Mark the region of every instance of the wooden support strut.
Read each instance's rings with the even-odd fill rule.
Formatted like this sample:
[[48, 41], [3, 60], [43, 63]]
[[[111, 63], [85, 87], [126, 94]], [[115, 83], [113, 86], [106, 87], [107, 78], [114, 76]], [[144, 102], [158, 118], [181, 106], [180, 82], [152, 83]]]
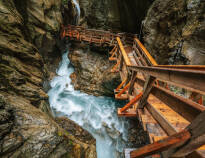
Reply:
[[132, 71], [131, 82], [128, 92], [128, 94], [132, 95], [133, 90], [136, 77], [137, 73], [138, 72]]
[[109, 59], [110, 61], [117, 60], [117, 57], [113, 57], [116, 55], [117, 56], [116, 54], [118, 50], [117, 46], [115, 46], [111, 52], [109, 53], [111, 53], [111, 57]]
[[141, 92], [127, 104], [122, 108], [120, 110], [121, 113], [125, 111], [138, 101], [139, 101], [143, 94], [143, 92]]
[[128, 79], [126, 79], [122, 81], [120, 85], [116, 88], [116, 91], [119, 91], [125, 83], [127, 80]]
[[140, 109], [144, 108], [145, 104], [147, 103], [147, 99], [150, 93], [156, 78], [152, 76], [148, 76], [148, 78], [146, 80], [143, 90], [143, 92], [144, 90], [143, 95], [139, 103], [138, 108], [142, 108]]
[[130, 81], [117, 95], [115, 96], [119, 97], [129, 88], [130, 84]]
[[117, 72], [117, 70], [116, 70], [120, 63], [118, 60], [116, 66], [115, 64], [111, 71], [112, 72]]
[[182, 131], [166, 138], [156, 142], [152, 144], [150, 144], [138, 149], [139, 150], [135, 150], [130, 153], [130, 157], [133, 158], [143, 158], [147, 156], [161, 152], [171, 148], [176, 147], [180, 145], [186, 141], [191, 138], [191, 135], [189, 131], [185, 130]]

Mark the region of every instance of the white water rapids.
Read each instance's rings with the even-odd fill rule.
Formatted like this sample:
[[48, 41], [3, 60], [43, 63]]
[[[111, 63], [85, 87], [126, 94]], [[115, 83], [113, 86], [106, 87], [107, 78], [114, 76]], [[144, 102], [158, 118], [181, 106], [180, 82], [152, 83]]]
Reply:
[[127, 135], [127, 129], [128, 123], [122, 119], [117, 117], [117, 113], [116, 110], [119, 103], [118, 103], [111, 98], [105, 97], [97, 97], [86, 94], [79, 91], [74, 90], [74, 88], [71, 84], [71, 80], [69, 76], [74, 70], [68, 58], [68, 52], [62, 55], [62, 61], [57, 72], [57, 76], [50, 82], [52, 89], [48, 92], [50, 105], [53, 110], [56, 111], [56, 114], [62, 116], [62, 115], [66, 116], [88, 131], [90, 133], [91, 133], [96, 140], [96, 144], [97, 156], [99, 158], [119, 158], [125, 146]]

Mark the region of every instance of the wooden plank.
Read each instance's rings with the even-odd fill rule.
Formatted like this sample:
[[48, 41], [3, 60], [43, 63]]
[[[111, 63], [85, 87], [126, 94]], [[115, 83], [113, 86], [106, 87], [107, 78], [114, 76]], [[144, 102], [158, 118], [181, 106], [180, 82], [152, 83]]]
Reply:
[[154, 83], [156, 78], [151, 76], [148, 76], [144, 85], [143, 91], [143, 95], [140, 101], [139, 100], [139, 104], [138, 108], [144, 108], [145, 104], [147, 103], [147, 99], [151, 91], [153, 84]]
[[152, 144], [150, 144], [138, 149], [138, 150], [131, 151], [131, 158], [143, 158], [147, 156], [155, 154], [166, 150], [171, 148], [176, 147], [180, 145], [189, 139], [190, 139], [191, 135], [189, 131], [185, 130], [183, 131], [178, 133], [161, 140]]
[[126, 94], [121, 94], [120, 96], [116, 95], [115, 94], [115, 99], [120, 100], [127, 100], [128, 99], [128, 95]]
[[168, 135], [172, 135], [176, 133], [177, 133], [177, 131], [173, 125], [168, 122], [166, 118], [159, 113], [151, 104], [147, 103], [146, 108], [147, 106], [148, 111], [150, 112], [153, 117], [159, 124], [164, 130]]
[[118, 108], [118, 116], [123, 117], [137, 117], [137, 113], [136, 110], [132, 109], [129, 109], [129, 111], [123, 112], [121, 112], [121, 108]]
[[191, 135], [191, 139], [183, 145], [174, 151], [170, 156], [175, 157], [182, 157], [187, 155], [191, 153], [205, 144], [205, 126], [204, 122], [205, 118], [205, 112], [203, 112], [194, 120], [192, 122], [187, 128], [186, 130], [190, 131]]
[[[153, 87], [151, 91], [151, 95], [152, 94], [167, 105], [171, 108], [176, 112], [182, 116], [189, 121], [191, 121], [202, 112], [204, 111], [205, 107], [201, 106], [201, 105], [196, 103], [192, 101], [177, 95], [170, 91], [160, 87], [154, 86]], [[142, 86], [143, 86], [145, 81], [139, 78], [136, 78], [136, 82]]]

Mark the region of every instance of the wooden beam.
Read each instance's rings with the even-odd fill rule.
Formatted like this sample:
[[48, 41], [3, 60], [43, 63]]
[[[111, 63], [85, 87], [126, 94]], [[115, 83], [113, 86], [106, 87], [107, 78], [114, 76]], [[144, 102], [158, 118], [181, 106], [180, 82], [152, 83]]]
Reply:
[[116, 38], [120, 49], [124, 59], [127, 66], [130, 65], [131, 65], [131, 63], [127, 54], [121, 41], [119, 37]]
[[120, 85], [116, 88], [116, 91], [119, 91], [125, 83], [126, 81], [126, 79], [122, 81]]
[[122, 108], [121, 109], [120, 111], [121, 113], [125, 111], [138, 101], [140, 101], [138, 100], [142, 97], [143, 93], [142, 91], [141, 93], [140, 93], [135, 97], [127, 104]]
[[123, 112], [119, 111], [122, 109], [118, 108], [118, 116], [123, 117], [137, 117], [137, 113], [136, 110], [132, 109], [128, 110], [130, 111]]
[[[192, 101], [181, 96], [179, 96], [174, 93], [159, 86], [160, 87], [158, 87], [154, 85], [151, 91], [151, 95], [152, 94], [156, 97], [161, 101], [165, 103], [165, 104], [171, 108], [176, 112], [182, 116], [187, 120], [189, 121], [193, 121], [199, 114], [205, 110], [205, 107]], [[145, 81], [139, 78], [136, 78], [136, 82], [142, 86], [144, 85]]]
[[122, 61], [124, 61], [122, 53], [120, 55], [120, 66], [119, 71], [122, 71], [123, 65], [124, 62]]
[[138, 59], [144, 64], [142, 65], [138, 65], [141, 66], [148, 66], [147, 62], [145, 60], [139, 51], [138, 48], [137, 49], [135, 45], [133, 48], [136, 53], [140, 58]]
[[185, 130], [183, 131], [178, 133], [161, 140], [156, 142], [152, 144], [147, 145], [137, 150], [132, 151], [130, 155], [131, 158], [144, 158], [144, 157], [159, 153], [168, 149], [179, 146], [180, 145], [189, 139], [190, 139], [191, 135], [189, 131]]
[[122, 93], [123, 94], [129, 87], [130, 85], [130, 81], [117, 95], [117, 97], [120, 97]]
[[140, 41], [136, 38], [134, 40], [136, 41], [139, 47], [143, 52], [146, 56], [153, 66], [154, 66], [158, 65], [154, 58], [152, 57], [148, 51]]
[[116, 70], [118, 67], [120, 63], [118, 60], [116, 66], [115, 64], [111, 71], [112, 72], [116, 72], [118, 70]]
[[148, 76], [144, 85], [143, 91], [143, 95], [140, 101], [139, 102], [138, 108], [142, 108], [140, 109], [144, 108], [145, 104], [147, 103], [147, 99], [150, 93], [153, 86], [153, 82], [154, 83], [156, 78], [151, 76]]
[[131, 82], [128, 92], [128, 94], [132, 95], [133, 90], [134, 86], [137, 73], [138, 72], [132, 71]]
[[183, 157], [191, 153], [200, 147], [205, 144], [205, 126], [204, 122], [205, 118], [205, 112], [203, 112], [194, 120], [193, 121], [186, 129], [186, 130], [190, 131], [191, 135], [191, 136], [190, 140], [185, 143], [180, 147], [175, 150], [174, 153], [170, 154], [170, 156], [175, 157]]

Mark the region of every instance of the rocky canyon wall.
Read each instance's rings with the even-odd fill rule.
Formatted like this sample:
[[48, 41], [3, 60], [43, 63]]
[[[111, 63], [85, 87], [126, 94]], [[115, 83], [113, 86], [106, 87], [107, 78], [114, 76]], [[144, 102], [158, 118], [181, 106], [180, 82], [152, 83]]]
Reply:
[[109, 29], [127, 32], [138, 33], [140, 29], [141, 24], [141, 20], [145, 17], [147, 10], [151, 4], [152, 0], [103, 0], [79, 0], [79, 2], [81, 9], [82, 14], [81, 17], [81, 24], [92, 28], [100, 28], [108, 30]]
[[47, 57], [58, 56], [62, 54], [52, 54], [56, 44], [61, 23], [62, 25], [61, 6], [61, 0], [37, 0], [1, 0], [0, 3], [0, 157], [71, 157], [75, 158], [86, 157], [96, 157], [95, 146], [86, 144], [80, 141], [59, 126], [52, 117], [48, 102], [48, 97], [43, 88], [43, 81], [50, 76], [47, 70], [48, 61]]
[[[157, 60], [161, 64], [200, 64], [205, 65], [205, 1], [203, 0], [155, 0], [152, 6], [151, 6], [145, 19], [144, 30], [144, 40], [147, 48]], [[179, 48], [179, 45], [182, 45], [182, 52], [177, 54], [177, 48]], [[176, 56], [182, 56], [177, 60]], [[189, 61], [183, 61], [184, 57]]]

